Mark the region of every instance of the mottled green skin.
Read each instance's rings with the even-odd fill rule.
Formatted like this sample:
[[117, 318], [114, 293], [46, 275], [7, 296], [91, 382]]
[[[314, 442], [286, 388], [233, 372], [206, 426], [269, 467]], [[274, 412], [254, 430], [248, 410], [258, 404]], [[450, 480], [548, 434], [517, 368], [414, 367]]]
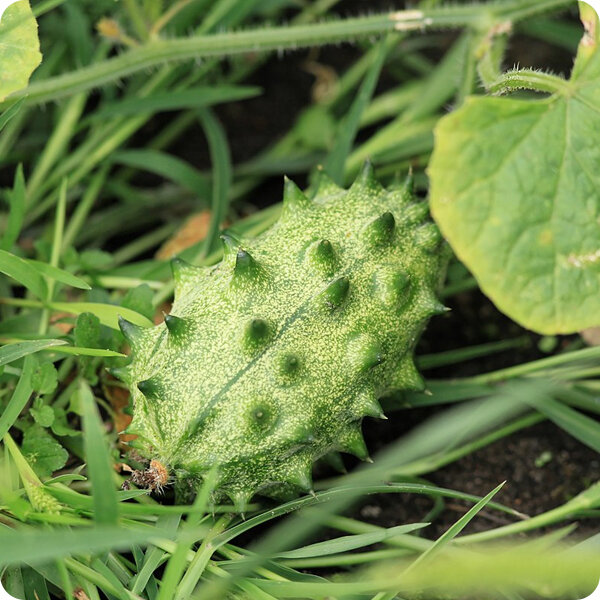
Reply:
[[412, 358], [413, 348], [430, 315], [444, 311], [435, 296], [444, 261], [438, 229], [429, 220], [426, 204], [414, 202], [407, 187], [385, 191], [373, 178], [368, 166], [348, 192], [323, 177], [315, 198], [309, 201], [291, 181], [286, 183], [281, 221], [259, 238], [237, 242], [226, 239], [224, 261], [212, 268], [198, 268], [176, 261], [174, 268], [176, 294], [169, 322], [144, 331], [124, 322], [123, 329], [132, 347], [133, 361], [122, 376], [131, 386], [134, 403], [134, 419], [128, 430], [139, 434], [147, 456], [158, 459], [181, 477], [199, 476], [218, 464], [217, 489], [242, 507], [255, 492], [275, 496], [310, 488], [313, 461], [335, 451], [350, 452], [365, 460], [369, 457], [360, 431], [363, 416], [383, 416], [376, 398], [392, 390], [423, 387]]

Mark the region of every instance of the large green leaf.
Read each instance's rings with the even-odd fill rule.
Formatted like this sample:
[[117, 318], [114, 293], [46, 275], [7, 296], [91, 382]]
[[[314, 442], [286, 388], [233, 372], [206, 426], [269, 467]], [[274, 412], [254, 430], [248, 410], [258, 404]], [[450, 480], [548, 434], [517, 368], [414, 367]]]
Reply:
[[552, 96], [536, 100], [492, 97], [469, 98], [461, 108], [441, 120], [436, 130], [435, 148], [430, 166], [432, 214], [455, 252], [473, 273], [484, 292], [510, 317], [529, 328], [544, 333], [568, 333], [600, 324], [600, 55], [597, 49], [598, 16], [582, 7], [582, 16], [588, 30], [581, 44], [571, 78]]
[[31, 74], [40, 63], [42, 58], [39, 49], [39, 42], [37, 30], [37, 24], [30, 7], [28, 0], [20, 0], [8, 6], [2, 15], [0, 22], [0, 101], [10, 94], [27, 86]]

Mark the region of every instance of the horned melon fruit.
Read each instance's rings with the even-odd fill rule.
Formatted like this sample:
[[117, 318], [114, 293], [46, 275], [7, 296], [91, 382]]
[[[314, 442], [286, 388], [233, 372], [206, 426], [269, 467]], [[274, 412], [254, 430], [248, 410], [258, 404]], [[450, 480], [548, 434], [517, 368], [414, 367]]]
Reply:
[[339, 451], [369, 459], [360, 428], [363, 417], [384, 417], [377, 398], [395, 389], [421, 389], [424, 384], [413, 363], [413, 349], [429, 317], [445, 310], [435, 295], [446, 260], [438, 228], [428, 219], [428, 204], [415, 200], [409, 182], [386, 191], [374, 178], [370, 165], [366, 165], [348, 191], [337, 186], [323, 174], [311, 200], [291, 180], [285, 180], [282, 214], [277, 224], [258, 238], [238, 240], [224, 234], [224, 258], [217, 266], [199, 268], [174, 259], [175, 301], [163, 324], [145, 330], [121, 319], [121, 328], [132, 349], [132, 361], [116, 374], [131, 387], [135, 412], [128, 432], [138, 434], [137, 446], [146, 457], [160, 461], [181, 481], [199, 481], [211, 469], [216, 471], [216, 494], [229, 496], [240, 511], [255, 493], [279, 498], [311, 489], [312, 465], [320, 457], [339, 458]]

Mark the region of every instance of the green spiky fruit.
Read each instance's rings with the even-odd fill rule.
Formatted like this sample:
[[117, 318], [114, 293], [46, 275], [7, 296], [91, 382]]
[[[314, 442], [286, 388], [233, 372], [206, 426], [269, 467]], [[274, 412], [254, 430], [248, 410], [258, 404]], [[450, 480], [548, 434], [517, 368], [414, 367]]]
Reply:
[[199, 268], [174, 260], [175, 298], [171, 314], [156, 328], [143, 329], [122, 321], [122, 330], [132, 349], [132, 363], [119, 375], [131, 386], [135, 413], [128, 431], [139, 436], [137, 446], [150, 458], [158, 459], [182, 479], [199, 479], [213, 467], [217, 470], [217, 493], [228, 495], [241, 508], [255, 493], [279, 497], [311, 488], [312, 463], [322, 457], [339, 462], [333, 453], [346, 452], [369, 459], [360, 429], [363, 416], [383, 417], [377, 398], [395, 389], [422, 389], [422, 380], [414, 366], [412, 351], [429, 317], [444, 310], [435, 295], [445, 263], [440, 236], [423, 202], [415, 202], [408, 185], [387, 191], [377, 184], [368, 165], [348, 191], [337, 187], [323, 175], [314, 198], [310, 201], [289, 179], [285, 183], [282, 219], [258, 239], [236, 241], [224, 235], [224, 261], [211, 268]]

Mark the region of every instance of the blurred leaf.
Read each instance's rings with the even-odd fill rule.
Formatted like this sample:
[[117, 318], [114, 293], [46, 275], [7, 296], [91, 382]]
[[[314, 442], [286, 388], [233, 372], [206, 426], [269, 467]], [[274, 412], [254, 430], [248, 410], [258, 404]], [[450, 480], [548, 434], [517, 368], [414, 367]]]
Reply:
[[85, 449], [85, 455], [87, 463], [89, 479], [91, 479], [95, 522], [102, 525], [116, 524], [118, 520], [118, 506], [114, 480], [112, 464], [106, 444], [103, 427], [94, 399], [92, 392], [86, 382], [80, 380], [79, 391], [79, 398], [83, 415], [83, 422]]
[[211, 217], [207, 233], [202, 245], [201, 256], [207, 256], [211, 250], [217, 237], [219, 229], [225, 218], [229, 204], [229, 192], [232, 180], [232, 173], [231, 156], [225, 132], [220, 123], [211, 110], [206, 108], [198, 110], [199, 118], [209, 146], [213, 174], [211, 198]]
[[143, 113], [153, 113], [167, 111], [175, 111], [188, 108], [195, 109], [220, 103], [240, 100], [257, 96], [261, 94], [261, 88], [253, 86], [219, 85], [217, 86], [197, 86], [182, 90], [175, 90], [157, 93], [141, 98], [129, 98], [102, 106], [92, 114], [89, 121], [103, 120], [119, 115], [139, 115]]
[[336, 183], [343, 185], [344, 165], [352, 147], [360, 122], [362, 114], [369, 102], [375, 89], [387, 52], [386, 40], [379, 41], [379, 50], [361, 85], [350, 109], [344, 119], [339, 122], [336, 143], [323, 165], [324, 169]]
[[330, 540], [309, 545], [295, 550], [279, 553], [277, 556], [281, 558], [302, 558], [323, 556], [345, 552], [378, 543], [396, 536], [406, 534], [423, 528], [429, 525], [428, 523], [413, 523], [384, 529], [370, 533], [346, 536]]
[[599, 422], [560, 402], [549, 396], [544, 398], [533, 398], [529, 401], [532, 406], [574, 437], [600, 454], [600, 424]]
[[172, 155], [152, 149], [126, 150], [115, 153], [112, 158], [115, 162], [128, 166], [153, 173], [173, 182], [197, 195], [201, 199], [205, 201], [210, 197], [210, 183], [208, 178], [186, 162]]
[[0, 79], [0, 101], [10, 94], [27, 86], [31, 74], [40, 63], [42, 57], [39, 50], [39, 41], [37, 31], [37, 24], [30, 7], [28, 0], [19, 0], [6, 8], [0, 21], [0, 71], [3, 75]]
[[51, 426], [51, 429], [54, 434], [58, 436], [68, 436], [73, 437], [78, 436], [82, 433], [77, 430], [72, 428], [68, 425], [66, 413], [64, 409], [55, 406], [53, 407], [54, 413], [54, 419]]
[[79, 256], [79, 263], [82, 269], [89, 272], [104, 271], [110, 268], [113, 263], [113, 258], [111, 254], [97, 249], [86, 249]]
[[0, 244], [0, 249], [9, 251], [17, 240], [22, 226], [26, 203], [26, 190], [22, 164], [19, 164], [16, 170], [12, 190], [8, 192], [9, 210], [6, 228]]
[[24, 97], [20, 99], [14, 103], [8, 108], [0, 115], [0, 132], [4, 128], [9, 121], [19, 112], [24, 101]]
[[36, 367], [31, 377], [31, 383], [33, 390], [41, 394], [47, 394], [52, 392], [55, 390], [58, 383], [58, 376], [57, 371], [53, 364], [49, 362], [43, 362]]
[[27, 261], [4, 250], [0, 249], [0, 271], [16, 280], [31, 291], [34, 295], [41, 299], [45, 299], [47, 295], [47, 287], [44, 279], [37, 269], [28, 263]]
[[55, 416], [52, 407], [43, 404], [38, 400], [34, 405], [29, 411], [33, 418], [36, 423], [42, 427], [46, 428], [51, 426], [53, 424]]
[[89, 527], [70, 530], [69, 529], [14, 531], [3, 527], [0, 533], [0, 566], [25, 563], [34, 565], [54, 560], [58, 557], [84, 553], [98, 553], [112, 549], [125, 549], [134, 544], [143, 544], [156, 537], [174, 537], [165, 532], [152, 528], [138, 530], [130, 528], [111, 526], [99, 526], [91, 528]]
[[146, 284], [142, 284], [128, 291], [124, 297], [121, 303], [122, 306], [135, 311], [151, 320], [152, 320], [155, 312], [153, 304], [153, 300], [154, 294], [150, 287]]
[[78, 277], [64, 270], [44, 262], [30, 259], [27, 259], [27, 263], [34, 267], [41, 274], [47, 277], [78, 289], [88, 290], [91, 289], [90, 285]]
[[55, 471], [64, 467], [68, 459], [68, 452], [50, 435], [40, 426], [36, 424], [30, 427], [25, 431], [21, 448], [23, 454], [37, 475], [43, 478], [49, 476]]
[[314, 105], [305, 110], [298, 119], [294, 129], [296, 135], [303, 146], [312, 150], [326, 150], [330, 148], [335, 139], [336, 123], [330, 112], [324, 107], [320, 105]]
[[24, 356], [52, 347], [66, 344], [66, 341], [58, 339], [43, 339], [39, 340], [35, 340], [15, 343], [5, 345], [0, 348], [0, 366], [14, 361]]
[[48, 590], [45, 578], [39, 573], [31, 568], [27, 567], [23, 569], [23, 579], [25, 596], [25, 600], [51, 600]]

